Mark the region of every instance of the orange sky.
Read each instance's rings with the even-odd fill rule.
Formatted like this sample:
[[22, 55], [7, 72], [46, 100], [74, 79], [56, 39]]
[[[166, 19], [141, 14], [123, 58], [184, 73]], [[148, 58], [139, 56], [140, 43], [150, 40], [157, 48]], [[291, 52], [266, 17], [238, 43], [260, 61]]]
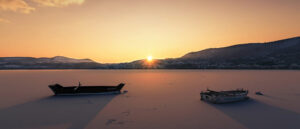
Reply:
[[89, 58], [99, 62], [109, 63], [112, 62], [126, 62], [146, 58], [149, 54], [155, 58], [168, 58], [179, 57], [189, 52], [201, 50], [206, 48], [227, 46], [239, 43], [258, 42], [263, 42], [298, 36], [300, 35], [300, 0], [0, 0], [0, 57], [9, 56], [24, 56], [41, 57], [64, 56], [76, 58]]

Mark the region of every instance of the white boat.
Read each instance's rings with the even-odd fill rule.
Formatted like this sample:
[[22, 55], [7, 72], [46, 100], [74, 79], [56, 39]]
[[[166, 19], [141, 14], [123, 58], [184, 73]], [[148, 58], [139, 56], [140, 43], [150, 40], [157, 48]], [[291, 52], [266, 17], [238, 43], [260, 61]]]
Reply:
[[227, 103], [241, 101], [249, 99], [248, 94], [248, 90], [239, 89], [235, 90], [225, 91], [215, 91], [207, 89], [208, 90], [200, 93], [201, 99], [202, 100], [213, 103]]

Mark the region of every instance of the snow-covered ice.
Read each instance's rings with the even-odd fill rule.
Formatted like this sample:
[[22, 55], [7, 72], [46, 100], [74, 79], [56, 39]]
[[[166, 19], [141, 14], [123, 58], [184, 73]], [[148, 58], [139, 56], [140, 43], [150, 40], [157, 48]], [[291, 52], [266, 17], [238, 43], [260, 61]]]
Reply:
[[[300, 127], [300, 71], [285, 70], [176, 70], [2, 70], [0, 74], [0, 129], [117, 129], [221, 129], [296, 129]], [[47, 86], [48, 84], [57, 83], [64, 85], [76, 85], [79, 81], [84, 85], [93, 85], [102, 84], [115, 85], [121, 82], [127, 83], [123, 90], [129, 91], [118, 95], [97, 95], [75, 96], [54, 96]], [[251, 100], [239, 103], [216, 105], [200, 101], [200, 91], [207, 88], [218, 90], [226, 90], [240, 88], [248, 89]], [[255, 95], [255, 91], [260, 91], [265, 95], [261, 96]]]

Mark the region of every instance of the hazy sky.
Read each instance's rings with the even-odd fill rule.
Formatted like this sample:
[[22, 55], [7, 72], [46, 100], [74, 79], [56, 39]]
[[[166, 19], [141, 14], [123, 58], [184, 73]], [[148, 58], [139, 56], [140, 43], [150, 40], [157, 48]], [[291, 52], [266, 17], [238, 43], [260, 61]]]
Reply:
[[7, 56], [25, 56], [40, 57], [65, 56], [77, 58], [89, 58], [99, 62], [121, 62], [132, 61], [138, 59], [143, 59], [150, 55], [154, 58], [170, 58], [182, 56], [188, 52], [201, 50], [206, 48], [226, 46], [239, 43], [258, 42], [263, 42], [298, 36], [300, 36], [300, 0], [0, 0], [0, 57]]

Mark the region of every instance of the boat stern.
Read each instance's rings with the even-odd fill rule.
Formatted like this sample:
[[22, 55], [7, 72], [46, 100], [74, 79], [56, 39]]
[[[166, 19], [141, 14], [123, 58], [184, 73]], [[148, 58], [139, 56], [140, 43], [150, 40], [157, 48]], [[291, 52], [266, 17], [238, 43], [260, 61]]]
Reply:
[[120, 83], [117, 87], [118, 90], [121, 90], [125, 85], [125, 83]]

